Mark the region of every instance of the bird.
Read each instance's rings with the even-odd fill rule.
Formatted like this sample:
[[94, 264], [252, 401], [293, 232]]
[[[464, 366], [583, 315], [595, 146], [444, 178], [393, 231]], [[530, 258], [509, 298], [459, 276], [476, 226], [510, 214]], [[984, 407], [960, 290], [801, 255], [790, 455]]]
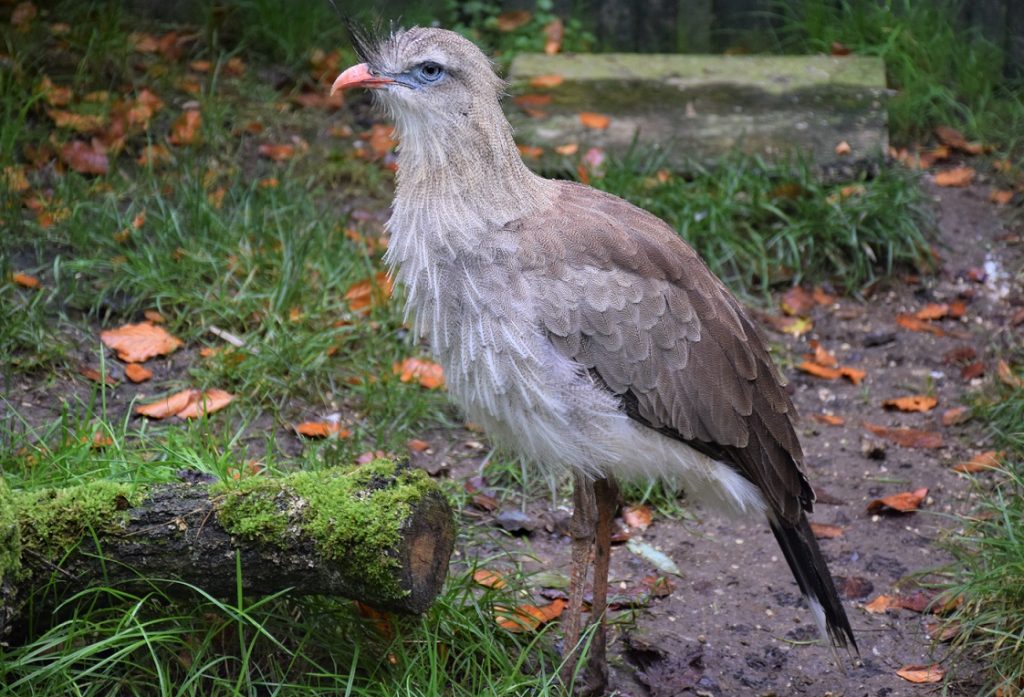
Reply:
[[[434, 27], [395, 28], [377, 33], [352, 25], [350, 31], [359, 62], [340, 73], [330, 91], [366, 87], [394, 123], [398, 141], [396, 182], [385, 262], [406, 293], [406, 313], [443, 368], [450, 397], [497, 442], [554, 477], [572, 475], [570, 600], [563, 618], [562, 680], [582, 694], [602, 694], [607, 685], [605, 613], [611, 530], [620, 479], [680, 481], [689, 497], [721, 510], [764, 516], [822, 633], [833, 647], [857, 651], [855, 636], [807, 518], [815, 500], [797, 433], [795, 408], [757, 326], [741, 304], [697, 254], [666, 222], [624, 200], [577, 182], [544, 178], [525, 166], [500, 103], [506, 86], [481, 48], [456, 32]], [[594, 576], [591, 618], [597, 623], [586, 658], [581, 642], [583, 591], [593, 551]]]

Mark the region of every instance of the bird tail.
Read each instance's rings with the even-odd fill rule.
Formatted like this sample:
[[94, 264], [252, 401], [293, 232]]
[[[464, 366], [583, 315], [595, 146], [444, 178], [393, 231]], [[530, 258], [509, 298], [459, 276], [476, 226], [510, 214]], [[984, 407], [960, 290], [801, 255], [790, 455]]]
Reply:
[[847, 648], [859, 653], [850, 623], [839, 597], [830, 573], [805, 515], [801, 514], [799, 522], [795, 525], [780, 521], [771, 516], [770, 522], [772, 530], [799, 586], [814, 614], [823, 635], [828, 637], [835, 648]]

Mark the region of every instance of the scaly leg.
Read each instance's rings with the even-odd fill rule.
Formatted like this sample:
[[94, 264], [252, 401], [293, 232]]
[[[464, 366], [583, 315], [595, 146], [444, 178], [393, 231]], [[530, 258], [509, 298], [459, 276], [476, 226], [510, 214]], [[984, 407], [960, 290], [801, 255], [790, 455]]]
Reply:
[[579, 655], [579, 640], [582, 624], [582, 611], [584, 591], [590, 558], [591, 547], [595, 536], [596, 510], [595, 493], [592, 483], [584, 476], [576, 474], [574, 478], [573, 501], [573, 511], [570, 523], [570, 531], [572, 550], [569, 597], [568, 606], [563, 618], [563, 666], [561, 674], [563, 684], [567, 687], [571, 685], [575, 668]]
[[619, 491], [617, 483], [611, 476], [605, 479], [597, 480], [594, 485], [597, 513], [593, 591], [591, 614], [592, 621], [598, 622], [583, 675], [583, 684], [582, 695], [603, 695], [607, 692], [608, 676], [608, 668], [606, 660], [607, 634], [605, 611], [607, 607], [608, 581], [611, 547], [612, 525], [617, 508]]

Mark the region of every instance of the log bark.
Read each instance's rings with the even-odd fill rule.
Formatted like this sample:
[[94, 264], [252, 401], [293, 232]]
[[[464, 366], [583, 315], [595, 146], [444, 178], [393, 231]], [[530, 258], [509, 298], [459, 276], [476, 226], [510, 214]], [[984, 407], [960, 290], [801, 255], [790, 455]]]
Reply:
[[[455, 536], [453, 512], [444, 496], [424, 472], [381, 460], [362, 467], [298, 473], [283, 478], [253, 477], [227, 484], [174, 483], [142, 488], [102, 481], [61, 490], [8, 492], [0, 485], [0, 521], [14, 519], [16, 528], [5, 535], [7, 568], [0, 567], [0, 639], [6, 635], [32, 605], [34, 612], [53, 603], [39, 601], [37, 589], [47, 587], [46, 596], [63, 596], [97, 583], [131, 589], [150, 589], [162, 579], [176, 579], [215, 596], [234, 597], [239, 576], [245, 594], [269, 594], [286, 589], [299, 594], [338, 595], [355, 599], [377, 608], [406, 613], [422, 613], [438, 594], [445, 578]], [[166, 592], [185, 591], [184, 584], [164, 584]]]

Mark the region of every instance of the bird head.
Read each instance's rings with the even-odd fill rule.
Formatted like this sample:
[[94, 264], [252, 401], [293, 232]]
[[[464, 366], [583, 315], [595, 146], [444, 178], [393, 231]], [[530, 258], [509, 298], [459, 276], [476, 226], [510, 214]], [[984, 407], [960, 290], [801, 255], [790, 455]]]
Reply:
[[362, 62], [347, 69], [337, 77], [331, 91], [362, 87], [371, 89], [394, 118], [401, 136], [432, 132], [471, 129], [484, 113], [492, 119], [505, 83], [495, 73], [490, 61], [477, 46], [457, 33], [443, 29], [415, 27], [407, 30], [399, 30], [379, 39], [371, 39], [361, 32], [353, 32], [354, 44]]

